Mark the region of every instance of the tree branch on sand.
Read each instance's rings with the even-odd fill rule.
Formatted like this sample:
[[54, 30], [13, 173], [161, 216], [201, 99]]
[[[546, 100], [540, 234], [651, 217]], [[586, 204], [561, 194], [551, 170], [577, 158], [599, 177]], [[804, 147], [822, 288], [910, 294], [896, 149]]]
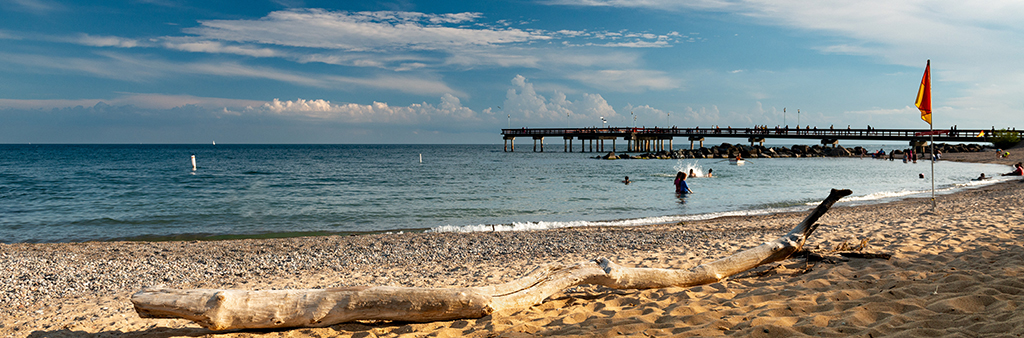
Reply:
[[185, 318], [213, 330], [259, 328], [320, 327], [360, 320], [381, 320], [423, 322], [483, 317], [495, 312], [517, 311], [541, 303], [549, 297], [573, 286], [591, 284], [617, 289], [644, 289], [674, 286], [685, 287], [709, 284], [764, 264], [783, 260], [800, 250], [817, 227], [816, 222], [839, 199], [850, 194], [850, 190], [832, 190], [828, 197], [799, 224], [788, 233], [779, 238], [761, 245], [688, 270], [622, 267], [602, 257], [570, 265], [542, 265], [518, 280], [491, 286], [460, 288], [372, 287], [257, 291], [239, 290], [147, 288], [133, 295], [131, 299], [138, 314], [144, 318]]

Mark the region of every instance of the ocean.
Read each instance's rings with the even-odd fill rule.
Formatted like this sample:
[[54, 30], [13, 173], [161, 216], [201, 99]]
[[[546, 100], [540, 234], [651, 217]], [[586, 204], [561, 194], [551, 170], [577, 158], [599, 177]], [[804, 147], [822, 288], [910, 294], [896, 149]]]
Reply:
[[[866, 158], [798, 158], [752, 159], [740, 167], [719, 159], [659, 160], [597, 160], [598, 153], [564, 153], [561, 148], [540, 153], [522, 144], [516, 152], [504, 152], [500, 145], [7, 145], [0, 145], [0, 242], [69, 242], [102, 240], [177, 240], [273, 237], [413, 231], [493, 231], [541, 229], [577, 226], [630, 226], [711, 218], [728, 215], [749, 215], [810, 209], [828, 195], [830, 188], [850, 189], [854, 192], [837, 205], [877, 203], [908, 197], [928, 197], [931, 193], [930, 162], [907, 163]], [[935, 188], [940, 194], [997, 182], [1006, 166], [938, 161], [935, 165]], [[681, 197], [672, 191], [676, 171], [691, 169], [702, 174], [712, 168], [715, 178], [698, 177], [687, 180], [694, 193]], [[971, 181], [981, 173], [997, 178], [986, 181]], [[883, 148], [887, 151], [900, 146], [871, 145], [869, 149]], [[197, 166], [193, 171], [190, 156], [195, 155]], [[621, 183], [628, 175], [632, 184]]]

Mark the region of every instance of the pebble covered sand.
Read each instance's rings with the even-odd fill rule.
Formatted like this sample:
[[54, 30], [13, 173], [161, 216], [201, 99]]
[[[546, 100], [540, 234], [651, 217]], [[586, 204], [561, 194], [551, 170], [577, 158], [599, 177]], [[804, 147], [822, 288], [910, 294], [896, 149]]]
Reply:
[[[129, 296], [145, 287], [256, 289], [309, 288], [367, 285], [436, 287], [489, 285], [509, 281], [544, 263], [573, 263], [602, 256], [627, 266], [687, 269], [776, 238], [804, 219], [804, 212], [627, 228], [583, 228], [525, 232], [417, 233], [189, 242], [116, 242], [0, 244], [0, 336], [25, 337], [133, 336], [266, 336], [311, 337], [334, 336], [373, 337], [661, 336], [728, 335], [751, 336], [991, 336], [1020, 337], [1024, 331], [1024, 273], [1024, 182], [1014, 181], [938, 197], [934, 211], [929, 199], [911, 199], [887, 204], [834, 208], [817, 222], [821, 225], [806, 247], [827, 256], [835, 247], [867, 241], [869, 252], [894, 254], [892, 259], [835, 259], [821, 263], [795, 258], [762, 267], [718, 283], [698, 287], [645, 290], [615, 290], [591, 286], [573, 288], [527, 310], [472, 319], [426, 323], [360, 322], [325, 327], [262, 331], [213, 332], [181, 319], [142, 319], [133, 311]], [[1015, 164], [1019, 149], [1008, 159], [997, 159], [989, 152], [958, 160]]]

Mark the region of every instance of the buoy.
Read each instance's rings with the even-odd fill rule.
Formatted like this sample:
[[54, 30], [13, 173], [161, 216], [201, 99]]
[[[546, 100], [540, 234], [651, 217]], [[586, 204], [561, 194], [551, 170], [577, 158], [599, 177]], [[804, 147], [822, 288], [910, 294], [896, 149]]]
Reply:
[[419, 154], [419, 162], [422, 163], [422, 154]]
[[195, 171], [197, 169], [196, 164], [195, 154], [191, 156], [192, 170]]

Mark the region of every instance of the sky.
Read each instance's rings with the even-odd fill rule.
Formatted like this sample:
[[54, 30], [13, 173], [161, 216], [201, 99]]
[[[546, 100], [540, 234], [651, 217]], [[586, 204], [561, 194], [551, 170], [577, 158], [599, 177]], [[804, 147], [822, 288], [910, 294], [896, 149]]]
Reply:
[[88, 1], [0, 0], [0, 143], [296, 143], [501, 144], [501, 128], [621, 126], [744, 127], [760, 125], [873, 128], [929, 128], [913, 105], [927, 60], [931, 61], [934, 128], [1003, 128], [1024, 125], [1024, 22], [1024, 1], [961, 1], [627, 0], [349, 1], [257, 0], [235, 1], [128, 0]]

